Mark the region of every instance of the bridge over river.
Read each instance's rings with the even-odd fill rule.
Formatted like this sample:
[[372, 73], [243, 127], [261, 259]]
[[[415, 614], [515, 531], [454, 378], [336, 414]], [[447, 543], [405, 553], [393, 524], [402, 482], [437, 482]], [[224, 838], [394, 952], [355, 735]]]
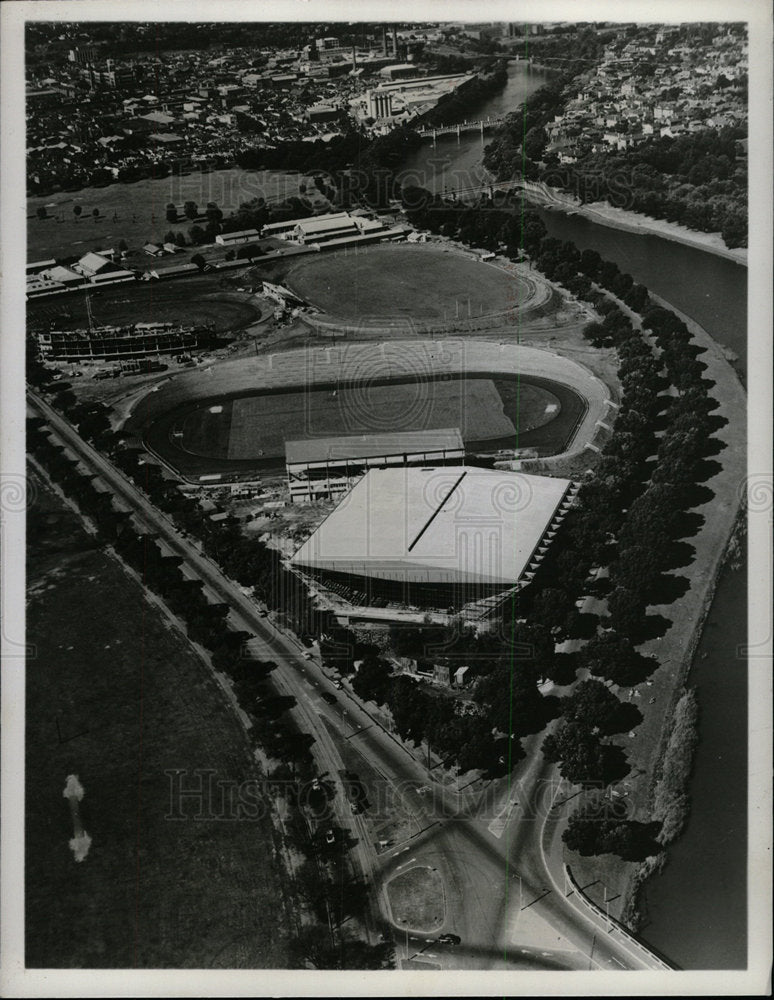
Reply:
[[483, 137], [483, 131], [498, 127], [503, 124], [505, 120], [504, 116], [492, 117], [475, 121], [467, 121], [456, 124], [418, 129], [416, 134], [422, 138], [430, 138], [434, 142], [440, 136], [457, 134], [458, 139], [463, 132], [479, 131]]

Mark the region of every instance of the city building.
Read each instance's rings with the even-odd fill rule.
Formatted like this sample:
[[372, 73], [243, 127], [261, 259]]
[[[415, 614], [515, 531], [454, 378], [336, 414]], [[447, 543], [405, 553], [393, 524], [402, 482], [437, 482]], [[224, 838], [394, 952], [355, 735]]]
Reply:
[[368, 92], [368, 115], [378, 121], [392, 117], [392, 97], [389, 91], [385, 91], [378, 89], [373, 89]]
[[297, 242], [303, 244], [322, 241], [346, 235], [357, 235], [359, 231], [355, 220], [346, 212], [332, 214], [310, 218], [299, 221], [294, 230], [294, 237]]
[[399, 120], [413, 120], [432, 110], [443, 96], [457, 92], [465, 88], [476, 78], [475, 74], [448, 74], [430, 77], [419, 77], [415, 79], [396, 79], [391, 82], [385, 82], [367, 91], [365, 95], [352, 102], [353, 112], [361, 117], [366, 114], [378, 122], [388, 119]]
[[306, 118], [311, 122], [322, 122], [333, 121], [338, 117], [339, 113], [338, 109], [328, 104], [321, 103], [309, 107], [305, 113]]
[[291, 240], [302, 245], [308, 245], [350, 237], [374, 236], [382, 232], [386, 233], [386, 229], [382, 221], [369, 219], [367, 216], [355, 215], [343, 211], [332, 213], [268, 224], [261, 229], [261, 238], [272, 237]]
[[411, 63], [404, 63], [400, 64], [392, 64], [382, 68], [379, 72], [380, 76], [389, 80], [396, 80], [408, 78], [417, 75], [418, 71], [417, 66]]

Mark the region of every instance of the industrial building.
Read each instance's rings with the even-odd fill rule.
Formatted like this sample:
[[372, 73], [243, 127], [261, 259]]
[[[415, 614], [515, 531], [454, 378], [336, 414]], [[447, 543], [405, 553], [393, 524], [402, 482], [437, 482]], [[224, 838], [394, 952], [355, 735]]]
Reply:
[[577, 487], [570, 480], [455, 465], [440, 468], [412, 467], [371, 469], [353, 487], [292, 558], [293, 567], [344, 596], [351, 592], [360, 605], [394, 602], [410, 606], [460, 609], [467, 604], [529, 583], [574, 497]]
[[248, 229], [246, 230], [236, 231], [218, 234], [215, 238], [215, 242], [223, 246], [230, 246], [240, 244], [259, 239], [259, 232], [255, 229]]
[[368, 469], [400, 466], [459, 463], [464, 461], [465, 449], [459, 430], [455, 428], [313, 439], [286, 442], [286, 468], [290, 498], [293, 503], [303, 503], [340, 496], [347, 491], [355, 480], [363, 476]]
[[268, 224], [262, 228], [262, 238], [272, 237], [291, 240], [302, 245], [308, 245], [351, 237], [370, 236], [386, 230], [384, 224], [380, 221], [343, 211], [332, 213]]
[[419, 118], [434, 108], [443, 96], [463, 90], [475, 78], [475, 74], [451, 74], [411, 79], [400, 79], [404, 75], [408, 75], [409, 63], [404, 66], [385, 67], [395, 72], [391, 74], [392, 82], [386, 82], [366, 92], [365, 98], [357, 98], [353, 105], [357, 114], [366, 114], [377, 121], [382, 121], [391, 119], [412, 120]]

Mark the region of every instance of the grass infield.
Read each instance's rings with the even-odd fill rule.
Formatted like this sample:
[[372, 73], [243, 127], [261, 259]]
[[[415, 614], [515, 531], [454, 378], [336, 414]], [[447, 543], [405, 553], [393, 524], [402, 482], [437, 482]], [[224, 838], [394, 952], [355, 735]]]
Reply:
[[502, 448], [535, 447], [542, 456], [561, 452], [585, 413], [585, 403], [579, 395], [566, 386], [535, 377], [493, 376], [480, 373], [458, 378], [435, 378], [412, 383], [399, 379], [374, 380], [363, 387], [352, 387], [353, 399], [347, 400], [348, 389], [329, 385], [316, 384], [307, 391], [297, 387], [229, 397], [220, 396], [175, 407], [140, 430], [148, 446], [187, 477], [217, 472], [243, 473], [280, 468], [284, 461], [284, 441], [289, 440], [394, 430], [415, 430], [459, 426], [470, 451], [490, 451]]
[[525, 304], [532, 294], [529, 284], [518, 276], [498, 267], [431, 246], [377, 245], [346, 252], [324, 253], [301, 262], [289, 271], [284, 283], [301, 297], [331, 316], [372, 320], [384, 318], [448, 319], [474, 317], [499, 313]]

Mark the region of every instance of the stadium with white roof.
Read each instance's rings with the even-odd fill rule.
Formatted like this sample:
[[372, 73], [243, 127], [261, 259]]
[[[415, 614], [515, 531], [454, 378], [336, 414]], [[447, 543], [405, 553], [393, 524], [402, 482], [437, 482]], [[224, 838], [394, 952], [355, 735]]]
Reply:
[[431, 468], [410, 466], [371, 469], [358, 481], [292, 557], [292, 567], [357, 604], [383, 606], [389, 602], [411, 607], [434, 607], [459, 611], [470, 603], [528, 584], [578, 490], [571, 480], [459, 465]]

